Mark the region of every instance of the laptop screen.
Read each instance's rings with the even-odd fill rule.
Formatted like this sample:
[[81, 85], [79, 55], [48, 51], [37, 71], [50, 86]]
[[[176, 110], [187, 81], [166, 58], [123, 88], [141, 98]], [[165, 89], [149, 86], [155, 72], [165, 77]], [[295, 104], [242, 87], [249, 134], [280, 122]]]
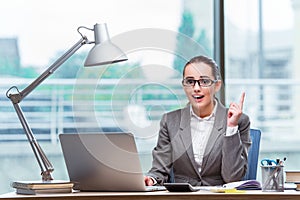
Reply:
[[89, 191], [145, 191], [144, 178], [133, 134], [127, 133], [80, 133], [78, 134], [60, 134], [59, 136], [64, 157], [70, 180], [75, 183], [74, 189]]

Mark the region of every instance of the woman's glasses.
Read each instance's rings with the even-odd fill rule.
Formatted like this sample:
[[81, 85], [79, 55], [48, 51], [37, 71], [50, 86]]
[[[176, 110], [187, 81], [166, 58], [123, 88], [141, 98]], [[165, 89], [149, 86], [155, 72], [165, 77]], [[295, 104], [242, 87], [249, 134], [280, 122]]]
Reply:
[[208, 78], [204, 78], [196, 80], [191, 78], [186, 78], [182, 80], [182, 82], [183, 86], [188, 87], [194, 87], [196, 83], [197, 82], [199, 86], [204, 87], [208, 87], [212, 85], [212, 84], [217, 82], [217, 80], [212, 80]]

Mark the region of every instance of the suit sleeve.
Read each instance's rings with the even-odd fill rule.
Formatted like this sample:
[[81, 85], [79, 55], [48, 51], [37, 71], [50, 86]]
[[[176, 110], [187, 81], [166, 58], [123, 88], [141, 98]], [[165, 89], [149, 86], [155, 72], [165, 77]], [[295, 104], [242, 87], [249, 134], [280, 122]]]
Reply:
[[251, 144], [250, 131], [250, 121], [247, 115], [243, 114], [239, 121], [237, 133], [229, 136], [224, 136], [224, 140], [222, 148], [222, 159], [221, 172], [223, 179], [226, 183], [241, 180], [245, 174], [247, 170], [248, 164], [248, 150]]
[[158, 185], [159, 184], [163, 184], [163, 183], [168, 181], [169, 180], [169, 176], [172, 164], [172, 159], [171, 154], [172, 150], [166, 121], [167, 121], [167, 114], [164, 114], [161, 120], [160, 124], [160, 128], [157, 145], [156, 146], [153, 150], [152, 153], [153, 159], [152, 163], [152, 167], [147, 174], [147, 175], [152, 177], [156, 179]]

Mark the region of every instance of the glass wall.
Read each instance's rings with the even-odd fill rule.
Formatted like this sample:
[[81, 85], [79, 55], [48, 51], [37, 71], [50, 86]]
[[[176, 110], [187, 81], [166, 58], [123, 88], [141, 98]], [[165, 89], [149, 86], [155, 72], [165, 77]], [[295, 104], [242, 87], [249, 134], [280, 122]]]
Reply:
[[[154, 0], [150, 1], [132, 0], [87, 0], [83, 3], [58, 0], [45, 1], [31, 0], [12, 0], [1, 4], [0, 11], [1, 18], [0, 41], [0, 153], [1, 160], [0, 171], [1, 182], [0, 187], [0, 193], [14, 191], [9, 185], [12, 180], [40, 180], [40, 170], [17, 116], [10, 101], [6, 96], [8, 89], [13, 86], [17, 86], [18, 90], [10, 90], [9, 93], [17, 93], [25, 88], [60, 56], [79, 40], [81, 36], [77, 32], [78, 26], [85, 26], [92, 29], [94, 24], [106, 22], [112, 41], [126, 52], [129, 61], [121, 63], [92, 68], [83, 68], [83, 63], [88, 51], [93, 45], [86, 45], [78, 51], [51, 76], [19, 103], [34, 134], [55, 168], [53, 175], [54, 179], [68, 179], [58, 139], [59, 133], [118, 131], [131, 132], [135, 135], [143, 170], [147, 171], [150, 167], [151, 161], [151, 151], [156, 141], [159, 121], [162, 113], [181, 107], [187, 102], [181, 86], [181, 76], [183, 64], [192, 57], [198, 54], [213, 56], [213, 1], [209, 0], [202, 1], [192, 0]], [[93, 37], [92, 31], [86, 30], [82, 32], [92, 41]]]
[[269, 0], [227, 0], [225, 4], [225, 29], [226, 75], [225, 79], [226, 83], [226, 102], [237, 101], [242, 91], [246, 91], [245, 107], [244, 111], [250, 116], [252, 128], [259, 128], [262, 132], [260, 159], [265, 158], [271, 158], [273, 159], [287, 157], [285, 165], [286, 170], [300, 170], [299, 150], [300, 135], [298, 134], [299, 112], [299, 82], [300, 78], [299, 67], [299, 44], [300, 2], [295, 0], [279, 0], [275, 1]]

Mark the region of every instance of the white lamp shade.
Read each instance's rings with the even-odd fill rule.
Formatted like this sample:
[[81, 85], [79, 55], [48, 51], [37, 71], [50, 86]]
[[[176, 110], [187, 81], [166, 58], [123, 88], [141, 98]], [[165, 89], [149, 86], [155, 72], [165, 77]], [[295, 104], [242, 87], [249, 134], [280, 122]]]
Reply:
[[85, 66], [89, 66], [102, 65], [114, 63], [123, 61], [128, 60], [126, 56], [122, 51], [121, 49], [111, 42], [108, 32], [106, 24], [105, 23], [103, 24], [95, 24], [94, 27], [95, 45], [90, 51], [85, 61], [84, 67]]
[[114, 63], [123, 61], [128, 60], [128, 59], [124, 53], [123, 54], [122, 50], [115, 45], [109, 41], [106, 41], [106, 42], [94, 46], [90, 51], [85, 61], [84, 66], [89, 66], [102, 65]]

